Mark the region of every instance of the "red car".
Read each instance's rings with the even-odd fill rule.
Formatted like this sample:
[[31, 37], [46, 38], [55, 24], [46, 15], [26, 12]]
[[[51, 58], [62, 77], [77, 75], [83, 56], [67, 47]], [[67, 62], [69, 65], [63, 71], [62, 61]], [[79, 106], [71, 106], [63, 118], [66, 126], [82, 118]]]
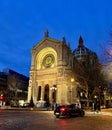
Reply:
[[54, 116], [55, 114], [56, 118], [59, 118], [63, 116], [69, 117], [74, 116], [78, 116], [83, 117], [85, 115], [85, 111], [82, 109], [76, 106], [76, 104], [72, 104], [70, 105], [61, 105], [57, 106], [55, 110], [54, 111]]

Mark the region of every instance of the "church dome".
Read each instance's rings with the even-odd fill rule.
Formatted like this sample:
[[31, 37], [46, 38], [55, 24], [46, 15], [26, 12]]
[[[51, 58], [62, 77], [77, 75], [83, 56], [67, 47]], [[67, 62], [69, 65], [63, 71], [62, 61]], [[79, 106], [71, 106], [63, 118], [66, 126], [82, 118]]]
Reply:
[[77, 59], [81, 59], [86, 56], [89, 55], [96, 55], [95, 52], [91, 51], [91, 50], [84, 46], [82, 37], [80, 35], [78, 47], [73, 51], [74, 58], [75, 56]]

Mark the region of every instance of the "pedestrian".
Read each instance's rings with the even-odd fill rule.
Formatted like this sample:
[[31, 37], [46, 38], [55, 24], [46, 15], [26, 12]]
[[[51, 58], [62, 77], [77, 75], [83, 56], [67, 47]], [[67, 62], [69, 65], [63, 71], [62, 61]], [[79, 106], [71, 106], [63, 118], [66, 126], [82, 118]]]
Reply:
[[95, 105], [93, 101], [92, 106], [92, 110], [95, 111], [94, 108]]
[[97, 108], [97, 106], [95, 102], [94, 104], [94, 112], [96, 112]]
[[97, 113], [100, 112], [101, 108], [100, 110], [100, 102], [97, 102]]

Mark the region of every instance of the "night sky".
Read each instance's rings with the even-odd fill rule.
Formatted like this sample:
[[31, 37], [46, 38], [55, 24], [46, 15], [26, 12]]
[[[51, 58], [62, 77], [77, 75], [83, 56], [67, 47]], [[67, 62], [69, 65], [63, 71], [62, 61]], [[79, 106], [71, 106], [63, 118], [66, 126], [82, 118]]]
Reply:
[[96, 52], [100, 59], [101, 51], [101, 45], [106, 45], [109, 38], [109, 33], [112, 29], [112, 0], [54, 0], [0, 0], [0, 72], [5, 68], [9, 68], [14, 70], [19, 73], [29, 76], [30, 67], [31, 63], [31, 50], [39, 41], [43, 39], [45, 30], [48, 29], [49, 33], [49, 37], [59, 40], [62, 40], [62, 36], [66, 37], [66, 41], [70, 43], [72, 50], [74, 50], [78, 45], [78, 40], [81, 34], [84, 41], [85, 46], [90, 49]]

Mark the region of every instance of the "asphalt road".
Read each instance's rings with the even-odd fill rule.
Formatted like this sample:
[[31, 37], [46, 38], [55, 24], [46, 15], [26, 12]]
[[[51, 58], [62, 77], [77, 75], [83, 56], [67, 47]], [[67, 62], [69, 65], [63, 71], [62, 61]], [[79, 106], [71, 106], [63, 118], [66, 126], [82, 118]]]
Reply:
[[112, 122], [111, 124], [112, 118], [112, 111], [108, 109], [109, 110], [104, 110], [100, 113], [95, 113], [90, 111], [86, 112], [86, 113], [85, 117], [80, 117], [64, 118], [58, 119], [54, 117], [53, 112], [54, 111], [35, 111], [17, 110], [0, 110], [0, 130], [112, 130]]

